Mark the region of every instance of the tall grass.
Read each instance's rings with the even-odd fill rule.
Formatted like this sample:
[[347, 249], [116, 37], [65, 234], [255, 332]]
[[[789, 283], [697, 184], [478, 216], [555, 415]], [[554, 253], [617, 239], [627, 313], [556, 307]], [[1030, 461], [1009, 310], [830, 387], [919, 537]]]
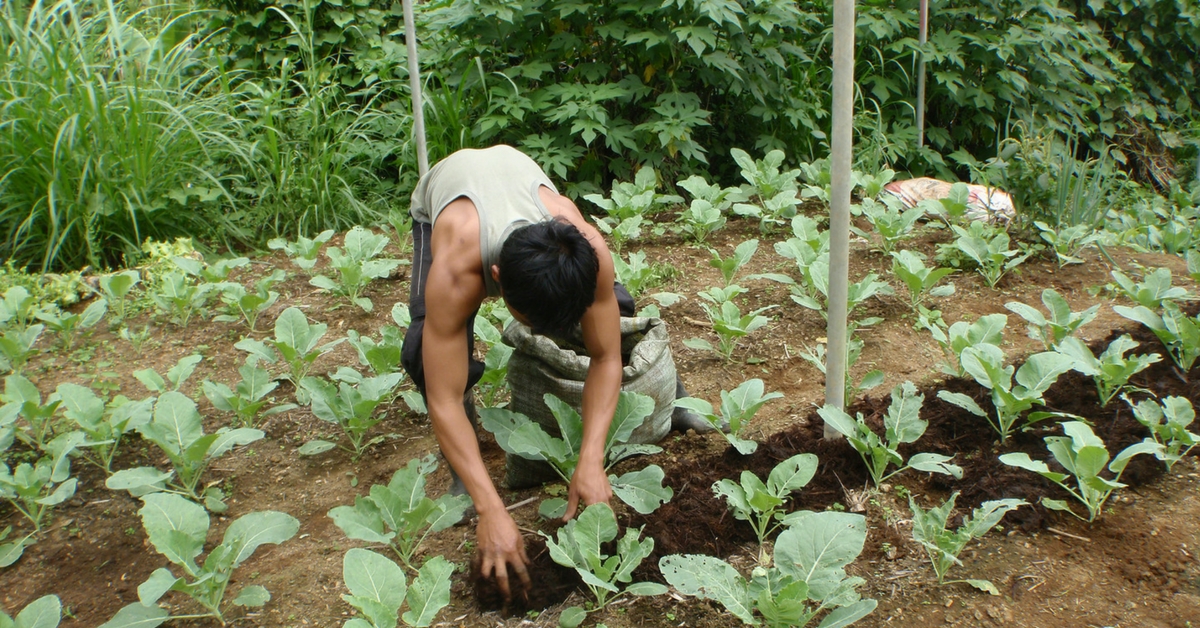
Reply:
[[230, 102], [204, 58], [205, 43], [185, 28], [193, 13], [153, 20], [149, 9], [129, 11], [111, 0], [5, 2], [0, 10], [0, 209], [0, 255], [41, 270], [115, 265], [144, 239], [211, 233], [215, 229], [236, 235], [239, 228], [223, 211], [233, 205], [225, 163], [244, 157], [244, 143], [237, 138], [240, 124], [230, 113]]

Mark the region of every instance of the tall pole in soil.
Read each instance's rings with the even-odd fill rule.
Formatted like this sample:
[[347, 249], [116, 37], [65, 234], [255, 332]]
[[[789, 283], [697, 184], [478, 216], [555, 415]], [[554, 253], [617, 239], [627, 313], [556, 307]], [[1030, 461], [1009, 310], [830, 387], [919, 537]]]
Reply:
[[[840, 409], [844, 408], [847, 353], [848, 254], [852, 155], [854, 27], [855, 15], [854, 0], [835, 0], [833, 6], [833, 62], [831, 160], [830, 269], [829, 281], [825, 403]], [[841, 437], [837, 431], [826, 425], [824, 431], [825, 439], [835, 439]]]
[[928, 0], [920, 0], [919, 7], [919, 35], [918, 42], [923, 50], [919, 53], [917, 82], [917, 106], [916, 119], [918, 134], [917, 147], [921, 148], [924, 144], [925, 103], [926, 81], [926, 60], [923, 48], [927, 41], [928, 19]]
[[416, 43], [416, 34], [415, 23], [412, 5], [412, 0], [403, 0], [403, 9], [405, 25], [405, 34], [412, 101], [413, 119], [413, 134], [416, 139], [419, 175], [424, 176], [429, 169], [423, 111], [423, 101], [419, 71], [419, 67]]

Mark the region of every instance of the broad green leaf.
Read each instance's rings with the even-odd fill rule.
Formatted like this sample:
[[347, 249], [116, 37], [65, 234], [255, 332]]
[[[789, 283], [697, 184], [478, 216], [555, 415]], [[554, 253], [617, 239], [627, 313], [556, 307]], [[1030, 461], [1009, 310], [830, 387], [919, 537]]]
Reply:
[[65, 416], [83, 427], [93, 429], [102, 419], [105, 408], [104, 402], [89, 388], [75, 384], [66, 383], [58, 385], [56, 389], [57, 394], [61, 398]]
[[625, 592], [631, 595], [640, 596], [654, 596], [666, 594], [669, 590], [666, 586], [658, 583], [646, 582], [637, 582], [626, 587]]
[[943, 390], [938, 392], [938, 398], [950, 403], [981, 417], [987, 417], [987, 412], [982, 409], [971, 397], [961, 393], [954, 393]]
[[798, 454], [781, 462], [772, 469], [768, 477], [767, 486], [769, 491], [778, 496], [782, 496], [805, 486], [810, 482], [818, 467], [818, 458], [813, 454]]
[[562, 628], [576, 628], [583, 623], [587, 615], [586, 611], [582, 607], [574, 606], [564, 608], [559, 617], [559, 626]]
[[1075, 361], [1070, 357], [1057, 352], [1041, 352], [1028, 357], [1025, 363], [1016, 371], [1015, 380], [1031, 394], [1038, 397], [1050, 387], [1057, 379], [1061, 375], [1071, 369]]
[[920, 420], [919, 416], [925, 395], [917, 394], [916, 387], [912, 382], [906, 381], [891, 392], [892, 401], [888, 411], [884, 418], [884, 422], [888, 437], [893, 446], [903, 443], [914, 443], [923, 435], [927, 427], [927, 423]]
[[994, 596], [999, 596], [1000, 594], [994, 584], [987, 580], [981, 579], [968, 579], [964, 582], [979, 590]]
[[234, 605], [246, 607], [259, 607], [263, 606], [272, 599], [269, 592], [266, 588], [259, 585], [250, 585], [242, 588], [237, 596], [232, 602]]
[[714, 557], [703, 555], [670, 555], [662, 558], [659, 564], [660, 570], [667, 582], [682, 594], [718, 601], [732, 614], [742, 620], [746, 624], [756, 624], [753, 614], [753, 604], [745, 579], [729, 564]]
[[207, 453], [207, 457], [214, 458], [220, 457], [234, 447], [239, 446], [244, 446], [264, 438], [265, 434], [262, 430], [251, 428], [237, 428], [230, 430], [218, 432], [217, 437], [210, 446]]
[[23, 554], [26, 544], [30, 540], [26, 537], [10, 543], [0, 544], [0, 568], [8, 567], [16, 562]]
[[616, 538], [618, 531], [618, 527], [615, 515], [609, 506], [604, 503], [598, 503], [587, 507], [574, 521], [568, 523], [567, 528], [582, 556], [591, 564], [603, 555], [601, 548], [603, 544]]
[[195, 403], [187, 396], [175, 391], [168, 391], [161, 395], [155, 406], [152, 423], [143, 427], [143, 434], [154, 440], [159, 440], [171, 450], [181, 452], [189, 448], [195, 441], [203, 436], [202, 422]]
[[823, 619], [817, 628], [843, 628], [853, 624], [872, 612], [877, 607], [877, 601], [873, 599], [865, 599], [833, 610]]
[[148, 493], [164, 490], [166, 482], [174, 475], [172, 471], [164, 472], [152, 467], [138, 467], [138, 468], [122, 470], [115, 473], [106, 480], [105, 486], [112, 490], [128, 490], [134, 497], [139, 497]]
[[298, 454], [302, 456], [312, 456], [321, 454], [335, 448], [336, 444], [332, 442], [321, 440], [315, 440], [307, 442], [297, 450]]
[[61, 620], [61, 613], [62, 607], [59, 598], [55, 595], [47, 595], [30, 602], [15, 618], [14, 628], [57, 628]]
[[226, 530], [222, 544], [228, 547], [233, 557], [233, 566], [239, 565], [253, 554], [257, 548], [264, 544], [278, 544], [290, 539], [298, 532], [300, 524], [296, 518], [278, 511], [255, 511], [242, 516], [232, 522]]
[[819, 601], [834, 592], [840, 582], [845, 578], [844, 567], [855, 559], [862, 551], [866, 536], [865, 517], [850, 513], [820, 512], [807, 517], [804, 525], [787, 527], [777, 538], [775, 548], [775, 559], [780, 571], [808, 584], [811, 598]]
[[545, 519], [560, 519], [565, 515], [567, 504], [566, 500], [559, 498], [551, 498], [542, 501], [538, 508], [539, 516]]
[[376, 626], [392, 626], [396, 624], [399, 609], [404, 602], [407, 591], [407, 582], [403, 570], [391, 560], [375, 552], [359, 548], [352, 548], [345, 553], [343, 563], [343, 577], [346, 585], [353, 596], [377, 603], [390, 613], [390, 621], [384, 622], [375, 617], [370, 618]]
[[648, 396], [637, 393], [622, 391], [619, 395], [616, 409], [606, 438], [605, 449], [608, 450], [612, 445], [627, 442], [633, 432], [644, 423], [645, 419], [654, 412], [654, 400]]
[[394, 536], [394, 532], [385, 532], [384, 523], [377, 506], [373, 501], [362, 497], [356, 497], [354, 506], [339, 506], [328, 511], [328, 515], [347, 537], [372, 543], [389, 544]]
[[920, 453], [911, 457], [907, 463], [910, 468], [921, 472], [936, 473], [953, 476], [957, 479], [962, 479], [963, 471], [961, 467], [948, 463], [954, 457], [931, 453]]
[[657, 465], [651, 465], [640, 470], [624, 474], [619, 477], [610, 476], [610, 483], [613, 492], [617, 497], [643, 515], [652, 513], [664, 503], [670, 500], [675, 493], [670, 486], [663, 486], [662, 482], [665, 476], [664, 471]]
[[146, 581], [137, 587], [139, 601], [145, 606], [150, 607], [155, 605], [161, 597], [178, 584], [183, 584], [184, 580], [173, 575], [169, 569], [159, 568], [154, 571]]
[[173, 563], [190, 568], [193, 572], [197, 571], [193, 560], [201, 552], [209, 527], [209, 516], [203, 507], [178, 495], [167, 493], [154, 493], [142, 497], [143, 505], [139, 512], [149, 539], [156, 549]]
[[440, 610], [450, 603], [451, 576], [454, 570], [454, 565], [441, 556], [435, 556], [427, 561], [420, 569], [417, 576], [409, 586], [406, 597], [409, 609], [402, 617], [403, 621], [410, 626], [423, 628], [431, 624]]
[[98, 628], [155, 628], [166, 622], [170, 616], [168, 611], [157, 606], [148, 607], [136, 602], [125, 606], [111, 619]]

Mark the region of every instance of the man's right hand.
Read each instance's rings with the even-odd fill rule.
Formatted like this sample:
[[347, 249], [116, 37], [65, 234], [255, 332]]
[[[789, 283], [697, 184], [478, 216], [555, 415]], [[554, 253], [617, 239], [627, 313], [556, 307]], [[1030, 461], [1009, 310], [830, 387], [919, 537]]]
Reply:
[[504, 509], [497, 512], [480, 512], [476, 531], [477, 539], [477, 549], [481, 562], [481, 575], [486, 578], [494, 578], [505, 600], [511, 599], [510, 574], [509, 568], [519, 579], [523, 593], [529, 590], [531, 584], [527, 569], [529, 560], [525, 553], [524, 542], [520, 532], [510, 514]]

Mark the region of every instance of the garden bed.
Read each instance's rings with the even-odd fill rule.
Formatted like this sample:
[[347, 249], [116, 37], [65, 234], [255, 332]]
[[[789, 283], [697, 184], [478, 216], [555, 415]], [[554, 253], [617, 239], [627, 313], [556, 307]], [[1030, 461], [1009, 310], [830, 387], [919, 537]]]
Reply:
[[[937, 399], [937, 390], [961, 391], [987, 406], [984, 390], [972, 381], [944, 378], [935, 367], [944, 358], [926, 332], [914, 330], [907, 306], [896, 296], [870, 301], [865, 312], [886, 320], [861, 334], [866, 344], [853, 378], [874, 367], [885, 371], [886, 383], [850, 407], [876, 422], [886, 409], [890, 388], [908, 379], [921, 386], [929, 431], [913, 450], [952, 454], [965, 473], [959, 482], [907, 471], [872, 493], [862, 461], [844, 442], [825, 442], [815, 408], [823, 396], [823, 375], [798, 355], [826, 334], [819, 314], [790, 304], [786, 287], [765, 281], [747, 282], [746, 309], [779, 304], [770, 325], [742, 340], [732, 362], [682, 346], [689, 337], [712, 337], [694, 293], [720, 281], [705, 254], [667, 235], [643, 247], [649, 258], [679, 271], [658, 288], [690, 297], [664, 311], [680, 372], [692, 395], [711, 400], [743, 380], [757, 376], [785, 397], [767, 404], [752, 424], [759, 452], [741, 457], [719, 435], [671, 434], [653, 461], [664, 467], [675, 498], [649, 517], [618, 509], [621, 524], [639, 526], [656, 541], [655, 555], [643, 563], [636, 580], [657, 580], [657, 557], [671, 553], [707, 553], [745, 568], [756, 554], [752, 532], [712, 495], [711, 483], [749, 469], [762, 476], [778, 461], [799, 452], [813, 452], [821, 462], [816, 478], [788, 506], [793, 509], [862, 511], [868, 516], [867, 548], [849, 570], [867, 580], [863, 595], [880, 599], [880, 607], [859, 625], [1017, 625], [1021, 626], [1178, 625], [1200, 617], [1197, 466], [1194, 458], [1181, 462], [1169, 476], [1149, 457], [1136, 458], [1123, 480], [1132, 485], [1095, 524], [1083, 524], [1036, 506], [1022, 508], [967, 554], [953, 572], [959, 577], [990, 578], [1003, 594], [993, 598], [962, 585], [937, 586], [920, 547], [911, 540], [906, 491], [928, 506], [960, 490], [959, 509], [1004, 496], [1036, 501], [1059, 490], [1031, 473], [1000, 465], [995, 456], [1014, 450], [1045, 460], [1044, 427], [1018, 433], [1002, 447], [987, 422]], [[409, 460], [437, 450], [426, 419], [396, 401], [375, 433], [390, 435], [356, 462], [339, 449], [314, 457], [299, 457], [295, 449], [312, 438], [337, 436], [304, 407], [271, 417], [262, 426], [268, 437], [217, 462], [207, 478], [230, 494], [228, 516], [213, 516], [212, 544], [228, 521], [250, 510], [278, 509], [300, 519], [298, 537], [277, 546], [266, 546], [235, 574], [235, 584], [264, 584], [274, 597], [264, 608], [233, 616], [239, 626], [334, 626], [347, 620], [351, 608], [342, 601], [342, 555], [360, 543], [347, 540], [325, 513], [382, 482]], [[11, 610], [53, 592], [72, 610], [63, 627], [97, 627], [137, 597], [137, 587], [166, 562], [145, 540], [135, 498], [105, 489], [102, 471], [78, 464], [79, 492], [56, 510], [49, 531], [14, 565], [0, 571], [0, 604]], [[68, 380], [138, 398], [147, 394], [130, 372], [149, 366], [163, 373], [178, 359], [198, 350], [205, 358], [184, 390], [199, 401], [207, 430], [227, 421], [199, 393], [200, 380], [235, 382], [244, 353], [232, 347], [244, 334], [242, 326], [196, 319], [186, 329], [143, 318], [134, 324], [151, 324], [155, 338], [140, 353], [105, 329], [70, 354], [43, 352], [28, 371], [44, 395]], [[1111, 311], [1118, 300], [1092, 290], [1110, 281], [1106, 259], [1089, 255], [1086, 264], [1058, 268], [1052, 259], [1029, 260], [992, 290], [974, 273], [955, 274], [956, 295], [935, 302], [950, 323], [996, 312], [1010, 314], [1004, 351], [1012, 358], [1041, 349], [1041, 344], [1024, 337], [1024, 323], [1002, 307], [1011, 300], [1037, 305], [1043, 288], [1058, 288], [1076, 310], [1102, 302], [1100, 316], [1081, 331], [1094, 350], [1126, 330], [1142, 343], [1137, 352], [1163, 351], [1156, 338]], [[503, 608], [496, 595], [481, 591], [466, 570], [473, 548], [474, 530], [468, 524], [434, 534], [422, 555], [442, 555], [465, 568], [454, 575], [451, 605], [438, 617], [445, 625], [554, 624], [561, 603], [582, 604], [562, 571], [529, 545], [546, 572], [531, 600]], [[307, 284], [282, 254], [258, 259], [241, 282], [286, 267], [293, 277], [276, 287], [283, 296], [258, 326], [265, 330], [284, 307], [298, 306], [312, 319], [329, 323], [329, 340], [352, 330], [375, 334], [393, 304], [407, 296], [405, 270], [373, 287], [374, 315], [343, 305]], [[1090, 418], [1111, 452], [1143, 438], [1126, 405], [1117, 399], [1101, 412], [1091, 380], [1068, 372], [1049, 390], [1049, 408]], [[597, 618], [610, 626], [728, 626], [734, 620], [710, 603], [669, 595], [616, 604]], [[1136, 385], [1162, 395], [1182, 395], [1200, 403], [1200, 375], [1179, 373], [1166, 359], [1135, 378]], [[1124, 268], [1166, 266], [1194, 292], [1178, 257], [1113, 250], [1112, 258]], [[853, 245], [852, 277], [890, 270], [890, 261], [858, 242]], [[790, 262], [772, 254], [770, 237], [743, 273], [787, 272]], [[725, 254], [758, 230], [743, 223], [731, 223], [711, 244]], [[113, 468], [165, 462], [135, 439]], [[358, 364], [352, 348], [342, 345], [316, 362], [319, 373]], [[488, 434], [481, 434], [485, 460], [495, 483], [504, 479], [503, 454]], [[537, 519], [536, 502], [514, 510], [519, 526], [549, 533], [557, 526]], [[932, 230], [908, 245], [930, 255], [947, 233]], [[509, 504], [544, 495], [543, 491], [501, 491]], [[429, 480], [435, 496], [449, 484], [444, 467]], [[184, 597], [166, 597], [182, 613], [190, 608]], [[0, 526], [22, 524], [6, 508]], [[282, 403], [293, 391], [285, 382], [276, 393]], [[212, 622], [182, 621], [174, 625], [208, 625]]]

